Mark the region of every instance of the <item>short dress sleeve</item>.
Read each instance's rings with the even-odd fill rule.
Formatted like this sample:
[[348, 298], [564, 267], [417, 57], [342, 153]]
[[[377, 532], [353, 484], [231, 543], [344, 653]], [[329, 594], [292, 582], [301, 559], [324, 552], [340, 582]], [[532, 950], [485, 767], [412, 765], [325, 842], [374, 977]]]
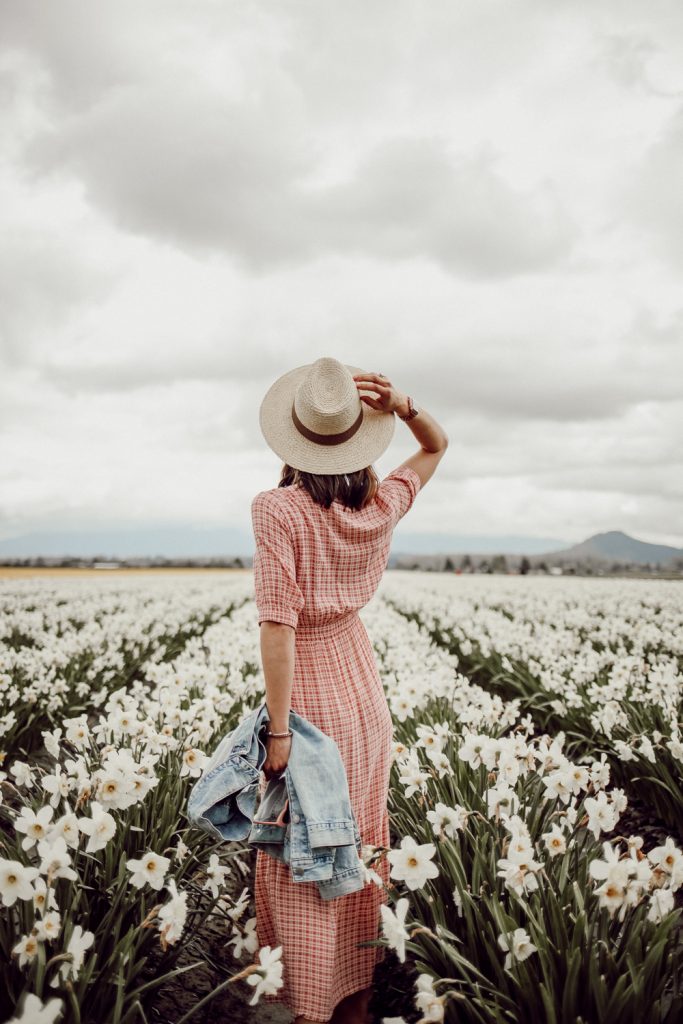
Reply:
[[299, 615], [305, 603], [303, 594], [297, 583], [293, 542], [291, 532], [279, 503], [267, 492], [259, 492], [252, 501], [251, 509], [255, 548], [253, 564], [255, 598], [259, 625], [265, 620], [279, 622], [297, 628]]
[[375, 499], [378, 503], [389, 515], [394, 525], [404, 516], [411, 507], [417, 494], [421, 487], [421, 480], [418, 474], [412, 467], [402, 466], [393, 470], [380, 482]]

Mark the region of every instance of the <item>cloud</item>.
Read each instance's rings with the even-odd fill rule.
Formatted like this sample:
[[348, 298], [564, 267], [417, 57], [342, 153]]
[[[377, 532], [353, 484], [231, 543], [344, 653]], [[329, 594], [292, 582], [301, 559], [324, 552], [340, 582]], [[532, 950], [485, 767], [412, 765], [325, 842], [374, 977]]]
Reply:
[[69, 246], [66, 239], [55, 232], [25, 229], [21, 232], [4, 231], [0, 254], [0, 359], [6, 367], [23, 363], [29, 356], [30, 348], [46, 330], [56, 332], [78, 308], [107, 293], [115, 276], [95, 257], [89, 257], [86, 252]]
[[83, 111], [111, 90], [146, 77], [145, 58], [150, 43], [154, 37], [154, 0], [144, 8], [127, 0], [122, 0], [116, 5], [101, 5], [97, 8], [86, 0], [63, 0], [58, 4], [44, 4], [39, 0], [23, 0], [22, 4], [4, 4], [1, 13], [1, 51], [12, 58], [19, 54], [29, 60], [30, 86], [39, 90], [41, 102], [53, 116], [61, 116], [73, 109]]
[[451, 155], [443, 139], [425, 137], [385, 139], [360, 158], [349, 180], [333, 186], [312, 188], [304, 181], [316, 165], [316, 151], [290, 110], [270, 98], [268, 104], [235, 103], [174, 84], [120, 92], [80, 117], [73, 116], [52, 131], [38, 136], [27, 146], [26, 159], [34, 173], [60, 173], [80, 176], [92, 201], [124, 229], [182, 245], [234, 255], [249, 271], [258, 272], [308, 261], [328, 253], [363, 254], [386, 260], [430, 257], [447, 269], [472, 277], [495, 277], [547, 270], [568, 256], [577, 230], [550, 181], [522, 192], [506, 183], [491, 152]]
[[679, 268], [683, 267], [683, 202], [681, 198], [681, 182], [683, 178], [683, 103], [670, 118], [659, 137], [649, 148], [638, 163], [630, 172], [623, 186], [619, 199], [619, 206], [622, 214], [639, 227], [649, 239], [662, 260]]
[[[259, 111], [187, 89], [180, 82], [117, 93], [81, 117], [73, 117], [51, 132], [35, 139], [26, 151], [31, 170], [68, 172], [82, 178], [91, 199], [124, 229], [190, 246], [213, 247], [225, 252], [235, 251], [254, 265], [286, 256], [288, 231], [293, 230], [297, 205], [288, 198], [293, 181], [307, 166], [296, 138], [291, 137], [284, 123], [265, 108]], [[291, 241], [296, 250], [296, 233]]]
[[[622, 328], [602, 327], [597, 312], [588, 327], [570, 322], [576, 293], [569, 294], [565, 310], [553, 296], [558, 282], [551, 276], [544, 290], [536, 282], [521, 282], [518, 295], [503, 297], [491, 283], [470, 308], [465, 304], [453, 314], [446, 276], [435, 277], [429, 266], [406, 266], [400, 275], [374, 272], [376, 295], [363, 294], [367, 277], [373, 273], [372, 260], [358, 264], [353, 284], [347, 277], [326, 288], [326, 307], [311, 321], [305, 313], [307, 303], [335, 276], [338, 262], [318, 264], [306, 274], [292, 272], [269, 287], [269, 303], [258, 309], [259, 284], [235, 306], [230, 277], [207, 275], [187, 260], [177, 266], [166, 290], [152, 289], [144, 278], [130, 297], [130, 318], [113, 320], [111, 328], [105, 307], [97, 347], [93, 343], [94, 330], [84, 332], [83, 341], [46, 351], [34, 365], [63, 394], [146, 390], [176, 383], [240, 381], [249, 400], [255, 403], [268, 384], [287, 369], [326, 354], [371, 370], [381, 370], [401, 389], [428, 403], [438, 416], [465, 426], [473, 444], [493, 444], [501, 428], [519, 424], [613, 424], [631, 409], [645, 403], [675, 403], [680, 397], [683, 351], [678, 343], [683, 327], [683, 308], [667, 316], [636, 305]], [[401, 322], [388, 330], [382, 311], [393, 294], [401, 295]], [[517, 325], [533, 296], [538, 308], [535, 319], [524, 331]], [[197, 337], [192, 328], [196, 308], [203, 308], [205, 331]], [[428, 311], [423, 298], [429, 292]]]
[[[26, 0], [1, 10], [0, 89], [7, 110], [0, 129], [0, 213], [5, 243], [0, 265], [0, 480], [3, 530], [162, 519], [241, 524], [252, 493], [273, 483], [280, 465], [261, 439], [256, 411], [266, 389], [280, 373], [324, 354], [388, 374], [446, 426], [450, 453], [416, 511], [416, 530], [530, 533], [574, 538], [618, 526], [680, 544], [679, 381], [682, 375], [679, 217], [681, 7], [661, 0], [549, 5], [532, 0], [484, 5], [402, 2], [304, 4], [290, 0], [251, 5], [161, 0], [100, 5], [74, 0], [55, 5]], [[379, 464], [386, 472], [415, 449], [411, 430], [398, 423], [395, 443]]]
[[497, 170], [494, 155], [488, 152], [451, 156], [442, 139], [416, 137], [385, 140], [363, 159], [351, 182], [321, 191], [312, 204], [317, 238], [328, 238], [335, 251], [358, 252], [388, 258], [431, 257], [447, 269], [475, 278], [519, 275], [531, 270], [546, 271], [568, 255], [576, 230], [549, 182], [524, 194], [508, 185]]
[[[40, 114], [24, 147], [24, 164], [38, 186], [41, 176], [81, 182], [89, 200], [121, 229], [206, 254], [230, 255], [246, 272], [261, 273], [306, 262], [328, 254], [369, 255], [382, 261], [429, 257], [449, 271], [476, 279], [542, 272], [568, 258], [579, 229], [551, 178], [539, 173], [525, 188], [510, 184], [493, 141], [455, 147], [443, 128], [425, 133], [379, 105], [380, 95], [365, 96], [359, 85], [382, 82], [388, 96], [423, 57], [428, 74], [450, 75], [464, 98], [477, 85], [497, 86], [527, 58], [546, 28], [531, 6], [524, 24], [501, 8], [499, 30], [505, 25], [505, 47], [497, 36], [482, 47], [479, 19], [440, 9], [415, 37], [413, 53], [405, 47], [411, 12], [387, 5], [333, 11], [333, 37], [327, 15], [295, 5], [265, 6], [261, 14], [192, 5], [191, 28], [185, 4], [120, 5], [95, 13], [91, 6], [71, 0], [58, 12], [29, 1], [21, 12], [9, 11], [4, 47], [14, 47], [32, 60], [35, 100]], [[345, 103], [383, 127], [359, 135], [352, 144], [328, 134], [328, 117], [342, 118]], [[463, 47], [460, 62], [454, 66], [446, 39]], [[462, 45], [469, 38], [480, 45], [477, 52]], [[444, 89], [448, 83], [435, 77], [432, 87]], [[385, 45], [379, 54], [374, 40], [381, 35]], [[201, 71], [193, 58], [202, 53]]]
[[604, 45], [601, 56], [611, 73], [619, 84], [628, 88], [643, 88], [647, 91], [654, 90], [648, 79], [648, 62], [651, 56], [659, 52], [659, 48], [648, 37], [634, 33], [607, 33], [604, 37]]

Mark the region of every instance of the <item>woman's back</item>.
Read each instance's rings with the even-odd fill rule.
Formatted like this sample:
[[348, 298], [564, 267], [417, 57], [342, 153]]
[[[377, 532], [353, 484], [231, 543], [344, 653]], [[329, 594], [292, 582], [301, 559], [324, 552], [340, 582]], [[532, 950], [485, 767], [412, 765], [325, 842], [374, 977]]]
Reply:
[[264, 620], [283, 622], [303, 631], [315, 629], [354, 613], [369, 602], [377, 588], [387, 564], [392, 533], [395, 526], [412, 505], [421, 485], [420, 477], [413, 468], [402, 466], [392, 471], [380, 482], [374, 499], [361, 510], [349, 509], [336, 499], [327, 510], [313, 500], [305, 488], [297, 486], [281, 487], [259, 492], [252, 501], [252, 523], [257, 544], [254, 559], [255, 593], [260, 622]]

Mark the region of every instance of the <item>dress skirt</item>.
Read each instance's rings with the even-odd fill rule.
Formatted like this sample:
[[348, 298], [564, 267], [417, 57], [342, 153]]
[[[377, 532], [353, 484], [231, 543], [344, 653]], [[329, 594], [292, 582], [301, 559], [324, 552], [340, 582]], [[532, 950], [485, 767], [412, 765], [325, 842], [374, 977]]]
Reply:
[[[254, 892], [256, 911], [256, 929], [259, 946], [283, 947], [283, 986], [277, 993], [260, 997], [266, 1004], [285, 1003], [295, 1016], [301, 1015], [318, 1022], [329, 1021], [339, 1000], [372, 984], [374, 966], [384, 958], [386, 947], [359, 945], [381, 937], [379, 904], [388, 902], [385, 890], [371, 880], [361, 890], [323, 901], [314, 882], [294, 882], [290, 866], [257, 849]], [[357, 819], [362, 844], [389, 848], [388, 792], [393, 732], [392, 720], [369, 636], [356, 611], [322, 624], [297, 629], [294, 673], [290, 707], [336, 741], [346, 770], [351, 804]], [[385, 857], [373, 870], [389, 885], [389, 865]], [[261, 776], [261, 793], [268, 782]]]

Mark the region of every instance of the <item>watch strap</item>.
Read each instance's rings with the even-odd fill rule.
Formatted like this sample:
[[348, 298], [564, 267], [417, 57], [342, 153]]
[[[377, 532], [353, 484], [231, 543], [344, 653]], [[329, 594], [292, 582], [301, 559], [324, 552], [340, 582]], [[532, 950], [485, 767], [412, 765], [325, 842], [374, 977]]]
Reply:
[[407, 395], [407, 400], [409, 411], [404, 417], [399, 414], [396, 414], [405, 422], [407, 422], [414, 418], [418, 413], [418, 409], [414, 407], [413, 401], [411, 397]]

